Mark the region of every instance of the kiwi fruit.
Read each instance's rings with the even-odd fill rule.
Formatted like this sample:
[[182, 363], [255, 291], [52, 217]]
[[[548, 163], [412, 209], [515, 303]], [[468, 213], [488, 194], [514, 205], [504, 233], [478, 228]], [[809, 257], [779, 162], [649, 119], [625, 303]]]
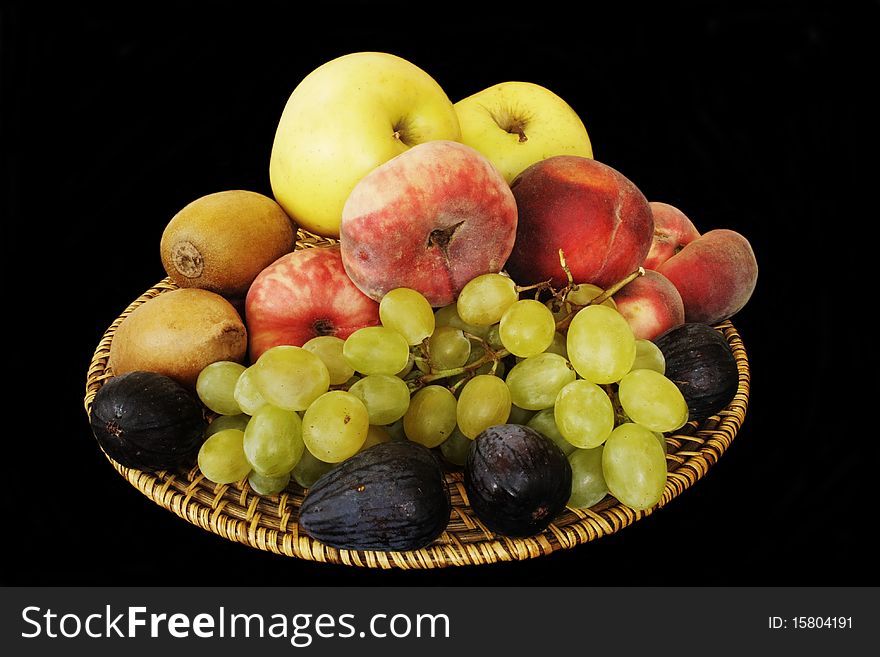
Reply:
[[247, 349], [247, 332], [240, 315], [228, 300], [216, 293], [196, 288], [182, 288], [162, 293], [138, 306], [117, 327], [110, 346], [109, 366], [115, 376], [134, 371], [149, 371], [163, 374], [192, 389], [202, 369], [213, 362], [227, 360], [244, 363]]
[[160, 242], [161, 259], [167, 274], [179, 288], [198, 288], [212, 291], [228, 299], [238, 299], [245, 296], [250, 285], [260, 271], [295, 247], [295, 226], [280, 205], [267, 196], [247, 190], [230, 190], [209, 194], [193, 201], [181, 209], [167, 224]]

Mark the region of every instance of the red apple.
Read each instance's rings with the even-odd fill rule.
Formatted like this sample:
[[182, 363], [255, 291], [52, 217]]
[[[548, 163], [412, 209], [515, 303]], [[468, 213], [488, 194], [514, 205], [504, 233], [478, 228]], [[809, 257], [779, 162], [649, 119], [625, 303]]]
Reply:
[[692, 242], [659, 266], [658, 271], [669, 279], [679, 291], [684, 304], [686, 321], [715, 324], [731, 317], [745, 306], [756, 287], [758, 268], [754, 252], [748, 240], [736, 231], [725, 229], [716, 229], [708, 232]]
[[680, 251], [685, 246], [699, 237], [700, 233], [691, 221], [681, 210], [667, 203], [653, 201], [649, 203], [654, 219], [654, 231], [651, 246], [643, 265], [647, 269], [656, 270], [658, 266]]
[[478, 275], [500, 271], [511, 252], [516, 233], [517, 215], [516, 204], [508, 184], [487, 158], [471, 147], [452, 141], [436, 140], [417, 145], [376, 168], [359, 182], [349, 196], [343, 209], [340, 237], [344, 267], [355, 285], [368, 296], [378, 301], [386, 292], [398, 287], [409, 287], [422, 293], [435, 308], [453, 303], [464, 284]]
[[247, 293], [245, 315], [248, 329], [250, 358], [253, 363], [265, 350], [277, 345], [301, 346], [311, 338], [321, 335], [334, 335], [344, 339], [360, 327], [379, 325], [379, 305], [356, 288], [347, 275], [343, 266], [339, 245], [325, 248], [309, 248], [295, 251], [283, 256], [258, 274]]
[[685, 313], [682, 299], [677, 289], [664, 275], [652, 270], [646, 270], [644, 275], [637, 278], [625, 286], [613, 296], [618, 310], [628, 322], [636, 338], [652, 340], [667, 330], [684, 323]]
[[650, 248], [653, 231], [652, 214], [647, 200], [635, 184], [611, 167], [589, 158], [576, 156], [555, 156], [530, 165], [510, 183], [519, 211], [516, 243], [506, 267], [514, 280], [521, 284], [531, 284], [550, 279], [559, 287], [566, 284], [566, 277], [560, 263], [558, 250], [562, 249], [575, 281], [593, 284], [605, 289], [629, 275], [641, 266]]

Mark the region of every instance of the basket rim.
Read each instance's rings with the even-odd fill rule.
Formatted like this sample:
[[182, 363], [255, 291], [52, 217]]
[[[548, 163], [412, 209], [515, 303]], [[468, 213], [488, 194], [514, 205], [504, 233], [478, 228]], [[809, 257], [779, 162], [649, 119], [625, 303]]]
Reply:
[[[565, 509], [543, 532], [527, 538], [512, 538], [490, 532], [470, 511], [460, 471], [446, 474], [454, 506], [448, 527], [434, 543], [418, 550], [393, 552], [336, 549], [325, 545], [298, 530], [297, 513], [305, 492], [293, 482], [281, 495], [262, 497], [253, 493], [245, 481], [232, 484], [217, 485], [205, 479], [196, 466], [178, 471], [145, 472], [120, 465], [104, 454], [116, 471], [146, 497], [190, 523], [229, 540], [277, 554], [312, 561], [382, 569], [427, 569], [530, 559], [577, 546], [617, 532], [660, 509], [696, 483], [726, 452], [744, 422], [749, 400], [750, 372], [747, 354], [740, 334], [729, 319], [715, 326], [732, 348], [739, 373], [738, 389], [732, 402], [721, 412], [701, 422], [690, 421], [680, 431], [667, 435], [667, 483], [659, 503], [648, 510], [636, 511], [609, 496], [589, 509]], [[96, 393], [113, 374], [108, 362], [113, 336], [124, 319], [144, 302], [178, 287], [167, 276], [132, 301], [105, 331], [94, 351], [87, 373], [83, 403], [88, 417]]]

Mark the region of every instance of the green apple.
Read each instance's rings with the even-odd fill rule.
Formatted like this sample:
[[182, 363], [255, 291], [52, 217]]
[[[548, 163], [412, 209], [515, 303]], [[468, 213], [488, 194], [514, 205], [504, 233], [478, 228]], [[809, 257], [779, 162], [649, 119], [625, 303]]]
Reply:
[[462, 136], [461, 141], [479, 151], [495, 165], [509, 183], [524, 169], [538, 161], [557, 155], [593, 156], [590, 139], [583, 123], [575, 111], [560, 97], [544, 87], [533, 83], [512, 81], [495, 85], [457, 102], [454, 107], [458, 115]]
[[416, 144], [439, 139], [460, 141], [460, 128], [455, 110], [446, 93], [432, 77], [411, 62], [390, 54], [378, 52], [357, 52], [331, 60], [308, 74], [291, 93], [279, 121], [270, 158], [270, 183], [276, 200], [301, 227], [320, 236], [338, 237], [343, 205], [354, 186], [370, 171]]

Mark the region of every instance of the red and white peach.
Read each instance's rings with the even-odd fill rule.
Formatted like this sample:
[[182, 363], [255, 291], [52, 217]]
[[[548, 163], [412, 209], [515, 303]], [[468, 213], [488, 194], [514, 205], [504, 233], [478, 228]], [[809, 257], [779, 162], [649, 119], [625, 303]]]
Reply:
[[507, 182], [487, 158], [471, 147], [453, 141], [436, 140], [417, 145], [374, 169], [355, 186], [343, 208], [340, 236], [342, 260], [349, 277], [363, 293], [378, 301], [386, 292], [398, 287], [409, 287], [422, 293], [435, 308], [453, 303], [464, 284], [478, 275], [501, 271], [511, 251], [516, 234], [517, 206]]
[[322, 335], [333, 335], [343, 339], [361, 327], [379, 325], [379, 304], [362, 293], [350, 280], [343, 267], [339, 245], [325, 248], [310, 248], [294, 251], [280, 258], [261, 272], [250, 286], [246, 299], [245, 315], [249, 334], [249, 352], [252, 363], [267, 349], [279, 345], [301, 346], [314, 337]]

